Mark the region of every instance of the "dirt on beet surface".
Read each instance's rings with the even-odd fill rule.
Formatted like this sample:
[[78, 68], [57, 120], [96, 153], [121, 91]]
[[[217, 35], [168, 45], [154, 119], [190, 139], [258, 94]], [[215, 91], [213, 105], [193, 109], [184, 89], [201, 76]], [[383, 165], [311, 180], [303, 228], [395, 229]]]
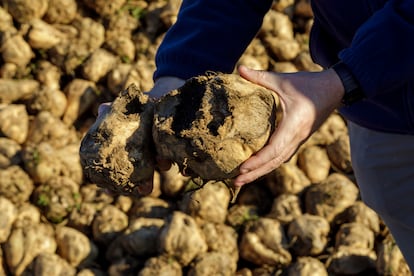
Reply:
[[171, 92], [159, 100], [155, 108], [153, 134], [158, 155], [176, 162], [184, 174], [208, 180], [223, 180], [230, 179], [238, 175], [239, 167], [242, 163], [264, 146], [273, 132], [276, 122], [277, 97], [275, 93], [252, 83], [235, 74], [210, 73], [206, 75], [195, 77], [189, 80], [180, 88]]
[[133, 83], [119, 95], [107, 108], [103, 110], [98, 118], [85, 135], [81, 142], [80, 151], [80, 159], [85, 176], [88, 180], [98, 184], [102, 188], [121, 194], [132, 196], [149, 195], [152, 190], [152, 180], [155, 167], [155, 151], [151, 134], [154, 104], [148, 100], [148, 96], [144, 95]]

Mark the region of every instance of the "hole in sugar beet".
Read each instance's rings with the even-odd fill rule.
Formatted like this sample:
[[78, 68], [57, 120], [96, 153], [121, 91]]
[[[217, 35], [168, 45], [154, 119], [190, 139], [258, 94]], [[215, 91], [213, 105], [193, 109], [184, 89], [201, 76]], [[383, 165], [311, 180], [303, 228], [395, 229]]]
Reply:
[[143, 111], [143, 106], [140, 102], [138, 98], [135, 98], [130, 101], [130, 102], [126, 104], [126, 110], [125, 115], [135, 114], [140, 113]]
[[218, 136], [218, 128], [223, 125], [225, 118], [230, 115], [228, 103], [228, 99], [226, 96], [226, 92], [225, 90], [222, 86], [221, 88], [217, 90], [214, 92], [215, 96], [211, 99], [210, 103], [211, 105], [210, 113], [212, 114], [213, 118], [212, 120], [207, 126], [212, 134], [216, 136], [217, 134]]
[[185, 129], [189, 129], [192, 123], [196, 118], [196, 114], [200, 107], [202, 98], [204, 94], [204, 90], [203, 85], [201, 85], [195, 80], [189, 80], [184, 86], [180, 88], [180, 103], [176, 106], [174, 120], [171, 126], [174, 132], [178, 133]]

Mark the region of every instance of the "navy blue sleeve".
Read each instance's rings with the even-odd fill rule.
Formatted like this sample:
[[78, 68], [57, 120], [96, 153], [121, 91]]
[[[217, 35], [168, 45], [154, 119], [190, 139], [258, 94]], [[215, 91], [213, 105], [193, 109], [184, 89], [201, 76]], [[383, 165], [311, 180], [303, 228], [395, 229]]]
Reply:
[[225, 72], [231, 72], [234, 68], [235, 64], [251, 41], [260, 29], [264, 16], [270, 8], [272, 0], [183, 0], [176, 22], [167, 32], [156, 54], [156, 71], [153, 79], [163, 76], [173, 76], [185, 79], [201, 74], [209, 70]]
[[350, 47], [340, 52], [339, 56], [349, 67], [359, 81], [364, 91], [368, 98], [384, 93], [389, 93], [410, 82], [413, 83], [414, 79], [414, 0], [390, 0], [366, 22], [359, 29], [354, 37]]

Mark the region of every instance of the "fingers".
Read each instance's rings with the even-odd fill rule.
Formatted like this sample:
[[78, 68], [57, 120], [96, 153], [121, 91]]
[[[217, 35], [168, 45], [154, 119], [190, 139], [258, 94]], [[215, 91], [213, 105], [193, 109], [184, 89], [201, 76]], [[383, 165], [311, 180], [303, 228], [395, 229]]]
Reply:
[[266, 147], [259, 152], [254, 156], [253, 156], [247, 161], [243, 165], [241, 169], [242, 174], [241, 174], [235, 179], [234, 184], [235, 186], [239, 187], [251, 182], [269, 173], [279, 166], [279, 164], [284, 163], [276, 156], [275, 158], [270, 152], [272, 150]]
[[299, 112], [295, 113], [299, 116], [287, 116], [281, 120], [275, 131], [270, 138], [267, 145], [258, 152], [243, 163], [240, 168], [240, 175], [235, 179], [234, 184], [236, 186], [241, 186], [253, 181], [277, 168], [285, 162], [289, 160], [303, 142], [309, 135], [310, 131], [307, 127], [302, 125], [304, 121]]
[[270, 139], [267, 145], [258, 152], [243, 163], [240, 168], [240, 174], [234, 181], [234, 186], [241, 186], [251, 182], [271, 172], [290, 159], [295, 153], [299, 147], [308, 136], [310, 132], [306, 127], [300, 127], [300, 125], [296, 124], [291, 120], [286, 120], [281, 122], [277, 129]]
[[[278, 141], [281, 139], [277, 134], [277, 132], [283, 132], [283, 127], [280, 125], [269, 141], [267, 145], [253, 156], [243, 163], [240, 169], [241, 174], [234, 180], [234, 186], [240, 186], [253, 181], [266, 174], [269, 173], [285, 161], [286, 148], [282, 147], [284, 141]], [[238, 69], [240, 75], [247, 80], [272, 90], [275, 91], [275, 77], [270, 72], [253, 70], [245, 66], [240, 66]]]
[[238, 69], [240, 75], [244, 78], [254, 83], [262, 86], [269, 89], [274, 90], [275, 86], [275, 81], [276, 75], [272, 74], [271, 72], [256, 70], [251, 69], [245, 66], [241, 65]]
[[[269, 143], [258, 152], [243, 163], [240, 169], [241, 174], [234, 180], [234, 186], [240, 186], [249, 183], [269, 173], [277, 168], [291, 157], [295, 151], [296, 147], [292, 144], [287, 144], [287, 141], [289, 141], [289, 137], [288, 137], [274, 133]], [[282, 128], [280, 132], [284, 133]]]

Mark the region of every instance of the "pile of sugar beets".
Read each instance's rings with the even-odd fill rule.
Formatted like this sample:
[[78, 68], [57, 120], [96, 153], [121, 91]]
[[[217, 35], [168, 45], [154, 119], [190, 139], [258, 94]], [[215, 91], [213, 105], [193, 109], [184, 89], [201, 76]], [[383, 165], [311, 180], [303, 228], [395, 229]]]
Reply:
[[[376, 214], [361, 201], [350, 163], [347, 123], [335, 112], [300, 149], [290, 161], [264, 177], [236, 192], [231, 182], [240, 164], [265, 144], [282, 116], [275, 93], [243, 80], [236, 74], [212, 72], [188, 80], [185, 85], [158, 100], [151, 100], [143, 93], [151, 88], [155, 52], [166, 30], [174, 23], [181, 0], [97, 0], [0, 0], [0, 275], [335, 275], [410, 275], [409, 269], [387, 228]], [[282, 72], [313, 71], [322, 69], [311, 62], [307, 45], [312, 16], [308, 0], [278, 0], [266, 16], [261, 29], [238, 62], [254, 68]], [[172, 168], [166, 172], [157, 170], [156, 154], [174, 161]], [[98, 107], [102, 102], [112, 102], [110, 108], [96, 120]]]

